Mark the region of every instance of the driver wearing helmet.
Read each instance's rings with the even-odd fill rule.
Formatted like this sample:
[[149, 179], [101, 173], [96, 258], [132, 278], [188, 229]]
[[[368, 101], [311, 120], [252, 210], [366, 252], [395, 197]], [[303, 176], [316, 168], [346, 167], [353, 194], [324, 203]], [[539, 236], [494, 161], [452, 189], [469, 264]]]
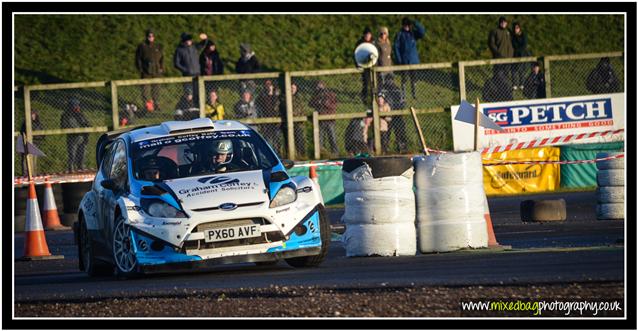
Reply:
[[145, 180], [151, 181], [155, 181], [163, 179], [162, 173], [166, 173], [162, 169], [160, 163], [156, 157], [150, 157], [143, 161], [140, 167], [141, 171], [141, 177]]
[[232, 166], [230, 163], [233, 157], [233, 148], [231, 140], [221, 140], [214, 143], [214, 148], [210, 152], [209, 156], [209, 160], [210, 168], [216, 172], [225, 172], [231, 170]]

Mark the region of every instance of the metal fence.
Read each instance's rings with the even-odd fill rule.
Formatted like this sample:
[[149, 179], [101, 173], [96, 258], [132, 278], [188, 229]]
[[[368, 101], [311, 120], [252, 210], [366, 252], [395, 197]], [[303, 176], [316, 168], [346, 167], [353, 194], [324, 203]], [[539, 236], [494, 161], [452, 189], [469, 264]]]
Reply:
[[[450, 107], [463, 100], [491, 102], [618, 92], [624, 91], [624, 56], [622, 52], [472, 61], [402, 66], [374, 67], [365, 71], [357, 68], [296, 72], [169, 78], [28, 86], [15, 90], [15, 136], [24, 122], [27, 139], [33, 142], [47, 155], [36, 162], [34, 174], [43, 174], [96, 168], [94, 144], [102, 132], [132, 125], [153, 125], [169, 120], [184, 120], [200, 117], [216, 119], [237, 119], [256, 129], [273, 147], [281, 157], [300, 160], [346, 157], [359, 153], [378, 155], [419, 153], [421, 149], [410, 109], [414, 107], [429, 148], [444, 150], [452, 150]], [[533, 66], [536, 62], [546, 85], [534, 84]], [[21, 158], [15, 153], [16, 175], [22, 175]], [[39, 120], [30, 120], [35, 112]]]

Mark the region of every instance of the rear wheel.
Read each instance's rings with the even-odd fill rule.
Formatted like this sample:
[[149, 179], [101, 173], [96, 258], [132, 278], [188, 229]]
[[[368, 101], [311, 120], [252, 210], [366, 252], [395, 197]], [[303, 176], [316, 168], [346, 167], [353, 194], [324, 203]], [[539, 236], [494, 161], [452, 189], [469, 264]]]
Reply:
[[113, 267], [109, 264], [95, 258], [94, 247], [89, 235], [88, 229], [84, 220], [80, 218], [79, 223], [78, 252], [79, 254], [79, 265], [80, 269], [86, 272], [91, 277], [108, 276], [113, 274]]
[[326, 215], [324, 208], [320, 205], [319, 210], [319, 219], [321, 242], [321, 250], [319, 255], [298, 257], [286, 259], [285, 260], [288, 264], [294, 267], [300, 268], [307, 267], [315, 267], [322, 263], [325, 258], [327, 254], [330, 242], [331, 237], [331, 233], [329, 221]]
[[138, 272], [138, 266], [131, 238], [130, 227], [124, 222], [124, 218], [120, 215], [116, 218], [113, 236], [113, 243], [112, 247], [113, 259], [115, 263], [115, 267], [117, 276], [124, 278], [135, 276]]

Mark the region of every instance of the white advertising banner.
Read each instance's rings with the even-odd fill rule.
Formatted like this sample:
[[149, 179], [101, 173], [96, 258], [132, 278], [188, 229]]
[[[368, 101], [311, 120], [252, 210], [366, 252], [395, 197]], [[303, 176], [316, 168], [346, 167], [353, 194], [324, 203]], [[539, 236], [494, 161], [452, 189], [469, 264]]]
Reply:
[[[479, 126], [479, 149], [553, 138], [570, 135], [625, 129], [625, 94], [621, 93], [611, 94], [558, 98], [529, 100], [481, 104], [481, 111], [505, 130], [499, 131]], [[451, 106], [454, 151], [468, 151], [473, 149], [474, 139], [474, 126], [454, 119], [459, 109], [459, 105]], [[571, 141], [567, 143], [593, 143], [617, 141], [623, 139], [622, 135], [600, 135], [595, 137]]]

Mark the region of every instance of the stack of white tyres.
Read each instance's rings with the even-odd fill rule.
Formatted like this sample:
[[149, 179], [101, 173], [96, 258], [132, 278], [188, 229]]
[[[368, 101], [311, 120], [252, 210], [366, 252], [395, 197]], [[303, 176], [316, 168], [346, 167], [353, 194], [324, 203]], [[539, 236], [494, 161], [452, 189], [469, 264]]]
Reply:
[[483, 184], [483, 174], [481, 154], [477, 152], [431, 155], [414, 159], [416, 194], [417, 229], [419, 250], [423, 253], [452, 251], [464, 248], [478, 248], [487, 247], [488, 241], [484, 204], [485, 194]]
[[[597, 161], [596, 165], [598, 169], [597, 176], [598, 187], [596, 192], [597, 198], [597, 206], [596, 211], [598, 220], [619, 220], [624, 219], [624, 191], [625, 187], [624, 172], [624, 158], [618, 158], [603, 161]], [[623, 152], [605, 152], [596, 154], [596, 159], [604, 158], [621, 154]]]
[[[364, 163], [353, 170], [342, 172], [345, 196], [345, 210], [342, 220], [346, 226], [343, 240], [347, 257], [361, 256], [412, 256], [416, 254], [415, 207], [415, 201], [413, 189], [413, 178], [414, 170], [410, 167], [401, 174], [379, 178], [373, 178], [373, 171], [368, 164]], [[382, 161], [378, 159], [374, 161]]]

